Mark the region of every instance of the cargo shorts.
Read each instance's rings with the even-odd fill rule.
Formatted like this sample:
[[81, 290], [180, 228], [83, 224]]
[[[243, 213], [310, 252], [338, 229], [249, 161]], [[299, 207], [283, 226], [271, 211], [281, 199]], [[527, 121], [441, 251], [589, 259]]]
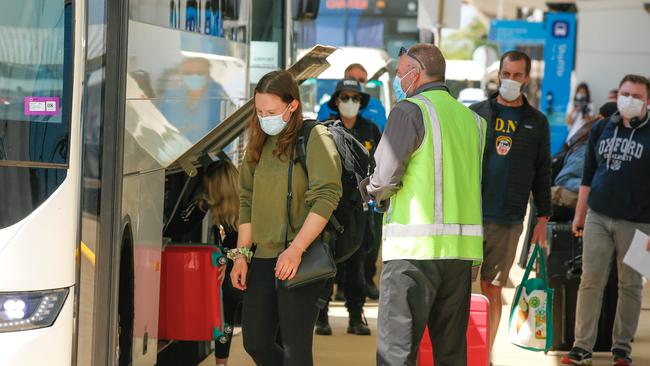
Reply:
[[[523, 223], [510, 224], [484, 223], [483, 229], [484, 233], [483, 249], [484, 255], [483, 261], [480, 268], [481, 280], [488, 282], [495, 286], [504, 287], [507, 283], [510, 270], [512, 267], [516, 254], [519, 239], [523, 230]], [[475, 268], [473, 271], [473, 279], [474, 281], [478, 278], [479, 269]]]

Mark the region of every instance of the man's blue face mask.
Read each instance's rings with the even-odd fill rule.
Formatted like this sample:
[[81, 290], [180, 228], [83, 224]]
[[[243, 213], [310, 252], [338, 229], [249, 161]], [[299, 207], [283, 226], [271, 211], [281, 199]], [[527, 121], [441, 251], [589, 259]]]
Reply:
[[410, 71], [406, 73], [403, 77], [399, 77], [396, 73], [396, 75], [393, 81], [393, 88], [396, 98], [398, 102], [407, 98], [407, 94], [412, 86], [413, 82], [410, 84], [406, 91], [404, 91], [401, 85], [402, 80], [415, 70], [416, 69], [411, 69]]

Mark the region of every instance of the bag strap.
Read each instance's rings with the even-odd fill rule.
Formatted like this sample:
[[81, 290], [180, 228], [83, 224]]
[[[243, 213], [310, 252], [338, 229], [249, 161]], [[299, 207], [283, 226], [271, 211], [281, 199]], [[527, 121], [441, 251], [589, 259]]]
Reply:
[[290, 212], [292, 200], [292, 182], [294, 162], [294, 151], [296, 147], [295, 142], [291, 150], [289, 162], [288, 173], [287, 195], [286, 202], [287, 222], [285, 232], [285, 240], [284, 245], [286, 250], [288, 246], [288, 235], [289, 227], [292, 227], [291, 220]]
[[303, 125], [299, 133], [297, 140], [297, 149], [298, 159], [304, 171], [306, 176], [308, 177], [307, 163], [307, 154], [306, 152], [308, 140], [312, 130], [312, 129], [319, 123], [313, 120], [304, 120]]
[[545, 260], [543, 256], [543, 251], [538, 244], [534, 244], [533, 252], [529, 261], [528, 262], [522, 281], [522, 283], [529, 279], [530, 273], [536, 261], [539, 261], [540, 265], [540, 275], [545, 284], [547, 284], [547, 278], [546, 265]]

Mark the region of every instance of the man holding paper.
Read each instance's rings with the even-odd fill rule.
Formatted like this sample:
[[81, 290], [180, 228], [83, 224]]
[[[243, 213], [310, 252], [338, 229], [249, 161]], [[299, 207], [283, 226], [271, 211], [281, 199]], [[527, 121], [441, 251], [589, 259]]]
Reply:
[[613, 255], [617, 257], [619, 295], [613, 333], [612, 352], [615, 366], [632, 365], [631, 341], [636, 332], [640, 315], [643, 284], [642, 275], [623, 262], [637, 230], [650, 234], [650, 185], [647, 180], [647, 175], [650, 170], [650, 128], [648, 108], [650, 92], [650, 82], [644, 76], [626, 75], [621, 82], [617, 103], [618, 112], [610, 117], [595, 124], [591, 131], [573, 227], [574, 234], [578, 236], [584, 235], [582, 275], [578, 296], [575, 330], [575, 343], [569, 354], [562, 359], [562, 364], [575, 365], [591, 365], [593, 347], [596, 340], [603, 293], [610, 272], [609, 268]]

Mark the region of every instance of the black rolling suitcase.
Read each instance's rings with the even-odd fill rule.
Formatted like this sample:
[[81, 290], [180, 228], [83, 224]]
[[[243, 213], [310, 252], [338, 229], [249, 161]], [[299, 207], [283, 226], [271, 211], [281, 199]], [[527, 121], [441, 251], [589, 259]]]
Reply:
[[[573, 237], [570, 223], [552, 223], [548, 223], [548, 240], [549, 248], [547, 261], [548, 265], [549, 286], [555, 290], [553, 309], [554, 333], [553, 350], [568, 351], [573, 346], [576, 315], [577, 294], [580, 282], [582, 245], [582, 239]], [[609, 352], [611, 347], [613, 325], [615, 316], [618, 293], [616, 261], [614, 259], [612, 266], [609, 279], [605, 289], [598, 328], [598, 336], [593, 352]]]

